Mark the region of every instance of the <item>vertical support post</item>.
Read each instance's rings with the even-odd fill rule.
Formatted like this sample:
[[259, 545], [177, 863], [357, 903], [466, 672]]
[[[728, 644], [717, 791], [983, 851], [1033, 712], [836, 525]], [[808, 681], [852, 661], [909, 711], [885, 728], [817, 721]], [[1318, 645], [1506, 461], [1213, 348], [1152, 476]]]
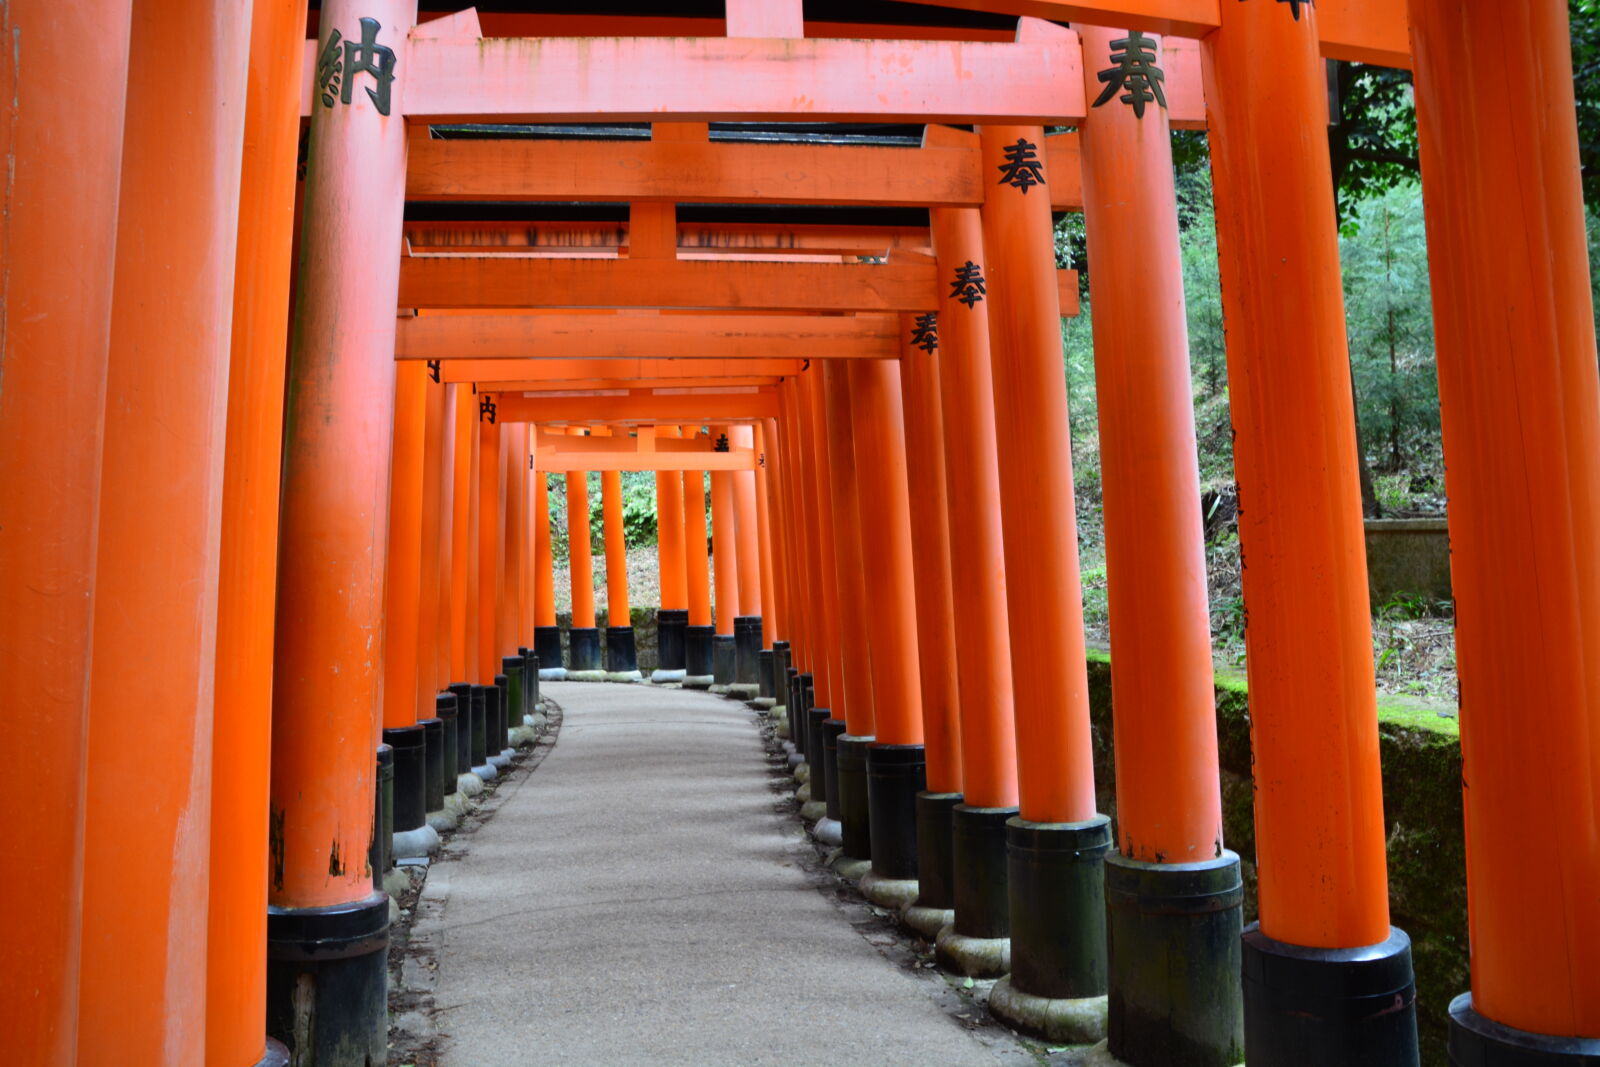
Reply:
[[866, 750], [875, 738], [876, 695], [871, 671], [871, 655], [876, 643], [876, 626], [868, 621], [858, 483], [859, 468], [855, 447], [855, 427], [849, 371], [842, 361], [828, 360], [823, 367], [824, 402], [835, 553], [842, 650], [846, 730], [836, 741], [836, 764], [842, 843], [840, 864], [853, 863], [844, 875], [858, 877], [870, 868], [871, 846], [866, 773]]
[[757, 706], [769, 710], [779, 704], [776, 673], [789, 643], [777, 637], [781, 633], [787, 633], [779, 613], [777, 569], [774, 519], [777, 512], [775, 492], [776, 447], [775, 420], [766, 419], [755, 425], [754, 447], [758, 458], [755, 472], [757, 525], [763, 613], [760, 624], [761, 648], [758, 653], [758, 685]]
[[451, 638], [450, 677], [453, 683], [469, 683], [473, 674], [469, 634], [470, 590], [474, 577], [471, 567], [471, 533], [473, 457], [477, 417], [474, 399], [467, 386], [453, 385], [454, 428], [452, 452], [453, 467], [451, 517], [450, 601], [449, 605]]
[[437, 483], [432, 515], [437, 537], [434, 567], [437, 587], [435, 609], [431, 616], [424, 615], [423, 624], [434, 628], [436, 650], [428, 683], [419, 686], [422, 700], [432, 699], [438, 723], [440, 750], [438, 761], [440, 808], [430, 808], [429, 822], [440, 832], [456, 827], [456, 805], [447, 799], [458, 792], [460, 701], [455, 692], [446, 692], [453, 679], [454, 634], [452, 619], [456, 451], [457, 393], [465, 388], [454, 384], [441, 384], [437, 392], [438, 423], [435, 428], [432, 408], [429, 413], [429, 449], [437, 451]]
[[872, 870], [860, 882], [864, 895], [882, 906], [900, 908], [915, 899], [918, 862], [916, 831], [916, 798], [926, 785], [909, 488], [899, 363], [892, 360], [850, 360], [846, 372], [850, 379], [865, 594], [873, 612], [871, 658], [875, 741], [866, 747], [865, 762]]
[[1243, 1059], [1242, 1003], [1238, 981], [1243, 890], [1238, 856], [1223, 847], [1209, 614], [1185, 307], [1166, 103], [1132, 85], [1106, 94], [1098, 72], [1162, 53], [1158, 37], [1080, 25], [1086, 88], [1095, 102], [1080, 129], [1090, 274], [1094, 287], [1094, 336], [1111, 623], [1118, 850], [1106, 859], [1105, 889], [1108, 899], [1109, 1049], [1131, 1067], [1231, 1067]]
[[[550, 492], [547, 473], [536, 468], [534, 472], [534, 544], [536, 557], [535, 570], [535, 650], [539, 660], [539, 675], [541, 680], [550, 679], [558, 680], [565, 677], [565, 669], [562, 663], [561, 642], [554, 602], [554, 581], [551, 519], [549, 509]], [[534, 435], [539, 432], [535, 426]]]
[[707, 549], [706, 494], [706, 475], [704, 471], [683, 471], [682, 476], [684, 535], [684, 550], [688, 612], [685, 634], [685, 687], [706, 689], [714, 682], [713, 650], [714, 631], [711, 601], [710, 569]]
[[[735, 619], [735, 681], [741, 687], [740, 694], [748, 699], [757, 696], [754, 687], [758, 686], [758, 654], [763, 645], [760, 535], [757, 516], [755, 472], [742, 470], [729, 473], [732, 488], [737, 567], [738, 615]], [[729, 427], [729, 436], [733, 449], [749, 452], [755, 449], [753, 427], [747, 423]]]
[[91, 6], [62, 5], [55, 0], [16, 0], [6, 8], [6, 29], [18, 46], [0, 49], [0, 84], [5, 85], [10, 116], [0, 127], [0, 146], [8, 176], [0, 196], [0, 245], [7, 249], [0, 290], [8, 321], [0, 343], [0, 454], [30, 461], [10, 464], [0, 490], [0, 667], [10, 689], [39, 702], [36, 713], [11, 717], [11, 743], [47, 774], [9, 775], [0, 781], [0, 804], [32, 837], [28, 848], [15, 850], [0, 888], [6, 914], [27, 916], [0, 948], [0, 967], [17, 988], [30, 990], [27, 1008], [7, 1015], [7, 1052], [20, 1062], [63, 1067], [77, 1062], [88, 704], [98, 508], [130, 31], [130, 1]]
[[588, 490], [588, 472], [573, 471], [566, 474], [566, 492], [572, 613], [569, 635], [569, 671], [574, 672], [597, 672], [601, 668], [599, 643], [594, 604], [593, 569]]
[[[135, 3], [127, 59], [127, 90], [97, 518], [86, 508], [75, 520], [98, 532], [89, 705], [102, 711], [88, 734], [77, 1052], [80, 1062], [200, 1062], [204, 1057], [207, 903], [210, 887], [211, 758], [226, 410], [249, 36], [249, 14], [242, 0], [193, 0], [174, 4]], [[169, 73], [180, 66], [207, 88], [188, 108], [172, 107]], [[53, 63], [44, 41], [28, 42], [9, 24], [5, 36], [20, 65]], [[26, 463], [54, 440], [98, 425], [97, 417], [83, 426], [59, 425], [12, 457]], [[39, 774], [70, 774], [77, 768], [34, 765]], [[62, 43], [81, 65], [79, 42]]]
[[473, 703], [473, 773], [488, 781], [499, 775], [493, 757], [498, 757], [504, 744], [496, 739], [504, 733], [500, 714], [502, 694], [497, 686], [501, 588], [501, 565], [503, 545], [502, 491], [503, 487], [502, 430], [493, 413], [492, 398], [480, 393], [478, 412], [476, 470], [477, 480], [474, 589], [476, 600], [477, 635], [474, 665], [478, 683], [471, 695]]
[[[685, 645], [688, 622], [688, 580], [685, 553], [683, 477], [679, 471], [657, 471], [655, 475], [657, 500], [657, 529], [660, 599], [657, 622], [658, 648], [658, 665], [650, 679], [659, 683], [682, 681], [685, 675]], [[678, 426], [656, 426], [652, 432], [657, 439], [680, 439], [681, 432]]]
[[1256, 1064], [1415, 1064], [1418, 1058], [1409, 941], [1389, 925], [1385, 846], [1364, 540], [1335, 213], [1329, 171], [1325, 69], [1318, 45], [1318, 11], [1312, 4], [1224, 4], [1221, 27], [1202, 41], [1214, 184], [1243, 556], [1261, 922], [1246, 930], [1243, 952], [1247, 1060]]
[[[944, 964], [969, 973], [997, 977], [1009, 970], [1010, 954], [1005, 825], [1017, 812], [1017, 762], [1007, 601], [998, 460], [988, 315], [982, 301], [957, 299], [951, 286], [941, 284], [938, 309], [940, 390], [944, 426], [952, 588], [959, 671], [962, 795], [928, 797], [921, 813], [924, 840], [937, 834], [948, 840], [954, 882], [951, 900], [941, 908], [937, 901], [906, 913], [924, 932], [938, 922], [936, 949]], [[971, 266], [986, 267], [979, 210], [935, 208], [929, 214], [940, 282]], [[928, 143], [938, 135], [958, 143], [975, 144], [977, 137], [929, 127]]]
[[[736, 680], [736, 617], [738, 610], [738, 549], [732, 472], [714, 470], [710, 473], [713, 561], [715, 634], [712, 641], [712, 672], [716, 691], [723, 691]], [[724, 451], [732, 428], [713, 425], [710, 436]]]
[[632, 681], [642, 678], [638, 670], [628, 586], [626, 535], [623, 512], [621, 471], [604, 471], [601, 476], [603, 517], [606, 554], [608, 627], [606, 633], [605, 668], [609, 681]]
[[[1410, 9], [1448, 488], [1452, 579], [1457, 609], [1469, 925], [1472, 949], [1471, 990], [1451, 1003], [1451, 1063], [1579, 1063], [1600, 1058], [1600, 980], [1591, 961], [1600, 937], [1600, 842], [1593, 831], [1600, 806], [1600, 567], [1594, 557], [1600, 513], [1592, 488], [1600, 478], [1600, 398], [1573, 99], [1567, 6], [1551, 0], [1508, 6], [1411, 2]], [[1487, 278], [1474, 277], [1466, 255], [1497, 265]], [[1514, 206], [1516, 225], [1498, 221]]]
[[[394, 330], [406, 164], [406, 127], [399, 109], [407, 69], [406, 40], [416, 16], [412, 0], [327, 0], [321, 11], [318, 52], [347, 59], [343, 90], [314, 93], [287, 421], [274, 684], [268, 1026], [303, 1063], [324, 1065], [361, 1048], [376, 1062], [387, 1056], [386, 963], [388, 899], [373, 889], [367, 858], [373, 828], [376, 730], [379, 704], [385, 544], [372, 533], [387, 528], [386, 466], [393, 422], [386, 399], [394, 390]], [[316, 958], [313, 948], [333, 937], [350, 945], [338, 960]]]
[[[304, 0], [258, 0], [252, 6], [226, 424], [213, 726], [210, 885], [207, 916], [206, 1061], [257, 1064], [269, 1055], [265, 1015], [268, 821], [272, 704], [273, 618], [276, 599], [280, 471], [303, 46], [306, 11]], [[287, 1055], [275, 1041], [271, 1054]]]
[[821, 586], [818, 602], [825, 617], [826, 643], [813, 663], [809, 705], [804, 708], [805, 751], [812, 800], [802, 808], [802, 817], [817, 819], [814, 832], [823, 843], [843, 845], [837, 770], [837, 739], [847, 732], [847, 708], [845, 646], [841, 601], [828, 426], [826, 409], [824, 363], [801, 375], [800, 410], [806, 433], [805, 462], [809, 469], [813, 512], [811, 544], [815, 566], [813, 573]]

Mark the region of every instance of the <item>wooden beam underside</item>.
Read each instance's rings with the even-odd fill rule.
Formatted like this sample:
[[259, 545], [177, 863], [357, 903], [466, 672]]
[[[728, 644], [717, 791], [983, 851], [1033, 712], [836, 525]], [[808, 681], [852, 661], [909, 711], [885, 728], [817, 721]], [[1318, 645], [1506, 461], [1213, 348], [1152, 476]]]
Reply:
[[804, 365], [802, 359], [762, 359], [740, 360], [698, 359], [598, 359], [560, 360], [550, 359], [505, 361], [457, 360], [443, 363], [440, 374], [444, 383], [525, 380], [540, 382], [556, 382], [591, 379], [627, 380], [636, 379], [657, 379], [677, 385], [684, 380], [758, 376], [780, 377], [801, 372]]
[[497, 406], [497, 419], [502, 422], [569, 423], [701, 423], [778, 417], [778, 406], [775, 392], [768, 389], [698, 393], [676, 393], [602, 394], [559, 396], [523, 396], [493, 393]]
[[[524, 254], [534, 249], [560, 254], [598, 252], [614, 256], [629, 248], [628, 224], [581, 223], [552, 221], [512, 222], [486, 221], [415, 221], [404, 224], [407, 242], [414, 253], [453, 252]], [[819, 255], [882, 255], [892, 248], [929, 249], [931, 242], [926, 227], [715, 223], [678, 223], [679, 254], [703, 250], [804, 252]]]
[[[745, 365], [752, 360], [830, 358], [899, 358], [902, 346], [897, 315], [824, 316], [812, 315], [638, 315], [553, 314], [549, 315], [427, 315], [397, 320], [396, 359], [438, 359], [446, 362], [447, 374], [457, 372], [449, 365], [460, 361], [475, 364], [470, 380], [491, 370], [482, 363], [504, 360], [512, 365], [492, 371], [516, 370], [518, 377], [539, 377], [527, 371], [532, 361], [547, 359], [732, 361]], [[728, 373], [760, 373], [742, 365]], [[616, 376], [598, 371], [587, 376]]]

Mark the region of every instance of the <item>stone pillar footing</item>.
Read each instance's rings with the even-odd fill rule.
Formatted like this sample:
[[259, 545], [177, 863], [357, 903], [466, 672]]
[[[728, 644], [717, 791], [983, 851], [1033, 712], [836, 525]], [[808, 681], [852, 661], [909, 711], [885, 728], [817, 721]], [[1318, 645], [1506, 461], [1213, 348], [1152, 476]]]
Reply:
[[[919, 897], [916, 904], [925, 910], [942, 913], [954, 908], [954, 876], [951, 829], [952, 809], [962, 802], [962, 794], [922, 791], [916, 798]], [[930, 938], [938, 932], [936, 927], [926, 935]]]
[[275, 1039], [267, 1038], [264, 1055], [253, 1067], [289, 1067], [290, 1059], [287, 1047]]
[[870, 872], [871, 863], [869, 859], [850, 855], [845, 849], [839, 849], [829, 856], [828, 865], [840, 878], [856, 884]]
[[1452, 1000], [1449, 1009], [1449, 1050], [1451, 1067], [1581, 1067], [1600, 1062], [1600, 1039], [1588, 1038], [1554, 1037], [1511, 1028], [1481, 1016], [1474, 1010], [1470, 993], [1462, 993]]
[[386, 893], [376, 892], [361, 900], [333, 906], [297, 909], [269, 907], [267, 926], [267, 1029], [270, 1036], [284, 1043], [298, 1064], [327, 1065], [360, 1062], [387, 1063], [387, 960], [390, 902]]
[[1012, 983], [1017, 993], [1039, 998], [1064, 999], [1104, 998], [1108, 990], [1104, 856], [1112, 847], [1110, 820], [1102, 814], [1081, 822], [1039, 823], [1013, 817], [1006, 822], [1007, 881], [1012, 947]]
[[1253, 923], [1243, 933], [1242, 971], [1245, 1020], [1245, 1060], [1259, 1067], [1293, 1064], [1297, 1067], [1344, 1067], [1353, 1063], [1369, 1067], [1416, 1067], [1419, 1061], [1414, 982], [1409, 937], [1393, 926], [1388, 940], [1377, 944], [1347, 949], [1312, 948], [1275, 941]]
[[934, 942], [940, 930], [954, 922], [954, 909], [930, 907], [914, 903], [902, 909], [899, 918], [902, 925], [917, 934], [930, 943]]
[[1088, 1044], [1103, 1040], [1107, 1024], [1107, 996], [1080, 998], [1049, 998], [1022, 993], [1015, 988], [1012, 974], [999, 980], [991, 991], [988, 1004], [991, 1014], [1017, 1030], [1052, 1043], [1067, 1044]]
[[392, 856], [396, 860], [421, 858], [437, 854], [442, 844], [438, 831], [430, 822], [425, 821], [422, 826], [408, 831], [397, 831], [392, 838]]
[[898, 879], [885, 877], [872, 868], [861, 879], [858, 887], [864, 897], [872, 904], [898, 912], [909, 906], [917, 898], [918, 884], [916, 879]]
[[980, 808], [961, 803], [951, 808], [952, 861], [955, 880], [953, 906], [956, 913], [954, 932], [965, 937], [987, 940], [1010, 938], [1006, 824], [1019, 813], [1017, 808]]
[[959, 919], [959, 912], [956, 919], [939, 930], [935, 938], [935, 957], [940, 966], [955, 973], [975, 978], [998, 978], [1009, 972], [1011, 965], [1011, 943], [1009, 937], [982, 938], [963, 935], [956, 931], [955, 924]]
[[826, 815], [826, 807], [824, 803], [822, 815], [816, 819], [811, 832], [818, 842], [830, 848], [836, 848], [842, 846], [842, 828], [838, 821]]
[[1241, 968], [1242, 886], [1239, 856], [1225, 849], [1220, 858], [1195, 863], [1159, 864], [1134, 860], [1114, 852], [1104, 858], [1109, 976], [1109, 1053], [1132, 1067], [1232, 1067], [1244, 1059], [1243, 1006], [1238, 976]]
[[918, 877], [916, 798], [926, 787], [926, 763], [924, 745], [898, 745], [875, 743], [866, 749], [865, 769], [867, 790], [869, 833], [872, 849], [873, 871], [882, 879], [915, 883]]

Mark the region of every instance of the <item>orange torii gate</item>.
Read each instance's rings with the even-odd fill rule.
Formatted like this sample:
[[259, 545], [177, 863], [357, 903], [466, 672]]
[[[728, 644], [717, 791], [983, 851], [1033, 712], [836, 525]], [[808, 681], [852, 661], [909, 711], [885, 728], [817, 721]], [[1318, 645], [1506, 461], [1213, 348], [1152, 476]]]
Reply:
[[[8, 124], [0, 445], [16, 462], [0, 487], [0, 653], [15, 691], [45, 696], [49, 713], [17, 717], [18, 745], [64, 774], [10, 779], [4, 799], [41, 837], [4, 889], [22, 923], [5, 962], [26, 995], [6, 998], [12, 1054], [24, 1062], [276, 1062], [262, 1030], [288, 1037], [302, 1063], [382, 1060], [387, 904], [375, 779], [414, 764], [398, 750], [455, 726], [465, 766], [489, 765], [518, 638], [555, 622], [539, 605], [543, 493], [529, 494], [525, 413], [566, 412], [552, 422], [709, 423], [774, 448], [775, 575], [801, 667], [788, 700], [824, 809], [881, 894], [905, 881], [904, 805], [875, 803], [862, 766], [896, 750], [895, 802], [913, 779], [918, 721], [930, 788], [916, 797], [918, 905], [953, 965], [1012, 969], [992, 1006], [1022, 1027], [1092, 1033], [1108, 991], [1111, 1051], [1126, 1062], [1236, 1062], [1241, 1052], [1231, 950], [1242, 953], [1245, 1049], [1252, 1064], [1416, 1063], [1409, 944], [1390, 924], [1343, 312], [1325, 143], [1324, 57], [1416, 67], [1458, 594], [1474, 990], [1451, 1005], [1453, 1057], [1460, 1062], [1557, 1062], [1598, 1056], [1594, 714], [1596, 374], [1561, 0], [1090, 0], [933, 0], [944, 6], [1025, 16], [1016, 34], [872, 28], [854, 41], [790, 3], [729, 0], [725, 19], [455, 14], [422, 24], [407, 0], [326, 0], [303, 49], [304, 8], [205, 0], [171, 11], [13, 0], [0, 70], [15, 106]], [[1193, 939], [1238, 921], [1231, 860], [1215, 838], [1196, 588], [1183, 387], [1180, 301], [1169, 261], [1152, 270], [1092, 236], [1097, 290], [1132, 325], [1100, 350], [1127, 363], [1101, 375], [1112, 595], [1118, 604], [1118, 723], [1119, 840], [1092, 809], [1056, 315], [1069, 304], [1048, 245], [1058, 159], [1042, 128], [1074, 124], [1089, 228], [1171, 247], [1164, 130], [1204, 121], [1211, 136], [1245, 547], [1261, 922], [1243, 938]], [[747, 174], [696, 185], [674, 140], [625, 150], [663, 182], [635, 185], [576, 149], [518, 177], [526, 150], [423, 139], [421, 124], [602, 121], [803, 120], [975, 124], [930, 134], [932, 255], [872, 264], [774, 261], [928, 250], [917, 229], [677, 224], [666, 205], [691, 192], [735, 201], [908, 204], [915, 184], [881, 166], [833, 189], [774, 170], [788, 159], [826, 170], [834, 154], [702, 144]], [[410, 311], [535, 306], [901, 315], [902, 358], [884, 358], [886, 332], [796, 374], [541, 378], [515, 325], [467, 357], [512, 362], [521, 377], [436, 381], [417, 366], [473, 330], [408, 341]], [[574, 193], [581, 163], [632, 215], [628, 228], [405, 223], [406, 193], [534, 198]], [[951, 619], [906, 615], [901, 475], [936, 486], [939, 464], [894, 440], [895, 373], [905, 440], [942, 419], [947, 569], [918, 551], [917, 585], [948, 582]], [[289, 391], [280, 388], [298, 111], [312, 119]], [[1171, 100], [1095, 95], [1131, 44], [1169, 69]], [[560, 359], [694, 357], [695, 326], [666, 354], [621, 326], [581, 337]], [[1191, 971], [1177, 991], [1123, 970], [1130, 944]], [[179, 116], [161, 101], [177, 56], [209, 90]], [[959, 727], [937, 695], [939, 647], [961, 649]], [[1216, 992], [1201, 1038], [1172, 1012], [1193, 988]], [[690, 633], [712, 621], [690, 551], [684, 557]], [[87, 730], [87, 712], [132, 691], [163, 697]], [[774, 600], [749, 558], [726, 604]], [[721, 541], [744, 522], [731, 470], [720, 481]], [[1205, 899], [1209, 920], [1173, 919], [1166, 895]], [[861, 617], [869, 587], [892, 607], [882, 633]], [[684, 499], [684, 537], [704, 539], [704, 500]], [[1170, 507], [1132, 511], [1139, 485], [1161, 485]], [[1107, 960], [1096, 892], [1113, 894]], [[862, 523], [886, 523], [887, 558]], [[380, 642], [387, 618], [418, 631]], [[288, 397], [282, 468], [275, 427]], [[782, 358], [753, 346], [728, 361]]]

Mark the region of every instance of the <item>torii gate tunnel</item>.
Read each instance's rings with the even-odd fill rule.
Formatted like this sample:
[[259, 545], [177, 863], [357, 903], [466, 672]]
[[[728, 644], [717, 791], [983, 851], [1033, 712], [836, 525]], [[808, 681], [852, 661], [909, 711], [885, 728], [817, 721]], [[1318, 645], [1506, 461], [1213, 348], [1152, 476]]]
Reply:
[[[1472, 988], [1448, 1006], [1452, 1064], [1600, 1063], [1600, 403], [1564, 0], [931, 0], [915, 4], [732, 0], [675, 6], [487, 3], [482, 11], [423, 12], [410, 0], [109, 0], [12, 0], [0, 10], [6, 207], [0, 218], [0, 665], [13, 713], [2, 809], [23, 834], [3, 868], [6, 1060], [22, 1064], [384, 1064], [390, 853], [429, 850], [472, 778], [533, 731], [539, 678], [639, 679], [624, 560], [621, 471], [656, 472], [661, 588], [657, 682], [738, 692], [772, 711], [812, 786], [804, 817], [842, 847], [841, 870], [932, 940], [949, 970], [999, 978], [988, 1007], [1015, 1028], [1143, 1066], [1418, 1064], [1411, 942], [1391, 921], [1357, 455], [1328, 145], [1326, 58], [1408, 68], [1416, 84], [1457, 609]], [[1207, 594], [1170, 131], [1209, 132], [1244, 559], [1259, 921], [1243, 927], [1241, 859], [1223, 841]], [[1097, 810], [1060, 322], [1077, 311], [1077, 275], [1056, 269], [1052, 220], [1083, 212], [1091, 267], [1113, 661], [1116, 824]], [[602, 472], [608, 627], [597, 627], [587, 506], [569, 507], [572, 625], [556, 627], [547, 476], [586, 503], [588, 471]]]

